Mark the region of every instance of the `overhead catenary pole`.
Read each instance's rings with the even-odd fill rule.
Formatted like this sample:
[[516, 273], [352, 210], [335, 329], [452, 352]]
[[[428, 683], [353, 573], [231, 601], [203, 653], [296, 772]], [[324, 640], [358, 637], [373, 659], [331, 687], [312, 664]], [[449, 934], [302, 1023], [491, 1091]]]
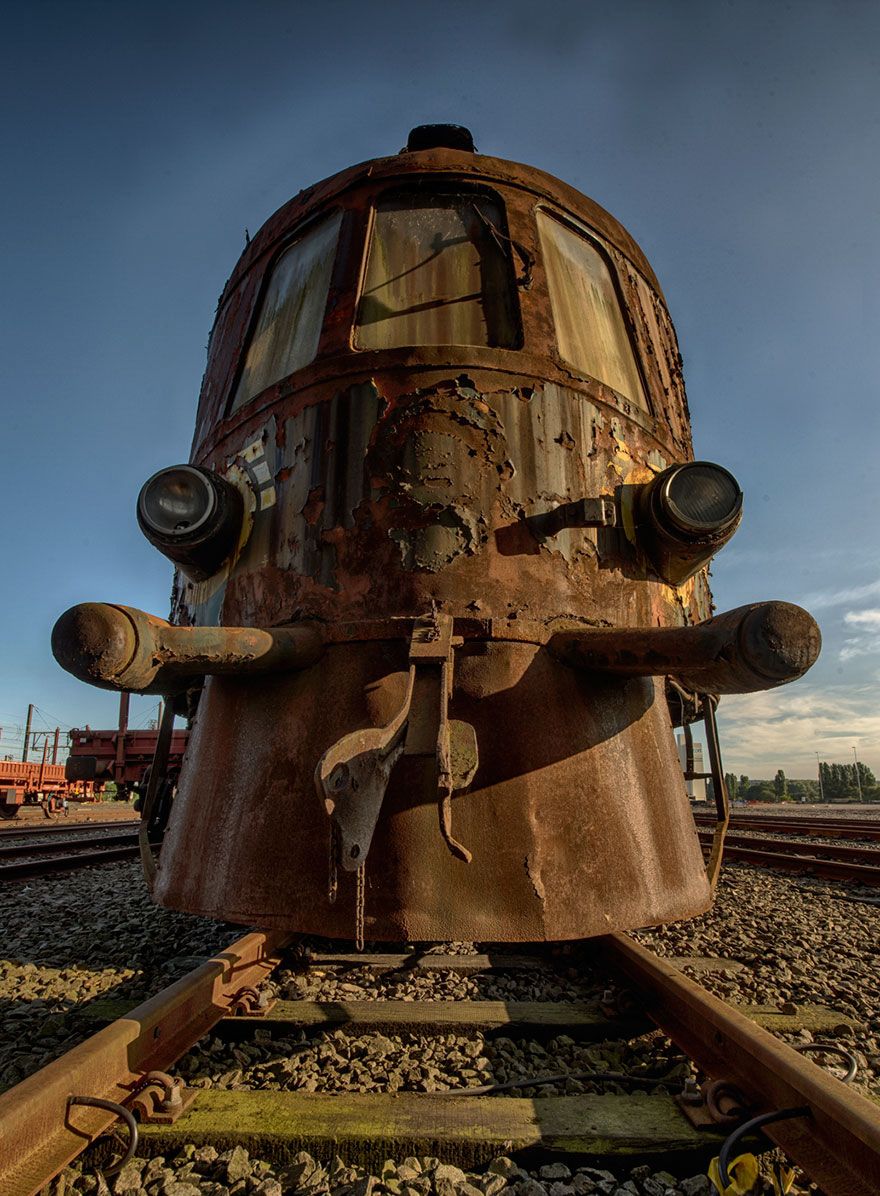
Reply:
[[57, 760], [59, 745], [60, 731], [60, 727], [56, 727], [54, 734], [54, 738], [52, 758], [52, 764], [57, 765]]
[[860, 802], [863, 800], [861, 783], [860, 779], [859, 764], [855, 744], [852, 749], [854, 758], [856, 778]]
[[821, 764], [818, 751], [816, 753], [819, 785], [820, 789], [820, 799], [824, 804], [824, 789], [821, 770]]
[[22, 761], [26, 762], [28, 757], [28, 753], [32, 720], [34, 709], [34, 704], [29, 704], [28, 708], [22, 753]]

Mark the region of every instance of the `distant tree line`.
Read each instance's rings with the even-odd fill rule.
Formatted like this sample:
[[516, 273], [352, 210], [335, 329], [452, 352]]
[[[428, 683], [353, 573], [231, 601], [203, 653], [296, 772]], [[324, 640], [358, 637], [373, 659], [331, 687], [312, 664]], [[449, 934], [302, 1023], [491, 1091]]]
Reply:
[[725, 779], [730, 799], [764, 802], [809, 801], [830, 800], [858, 800], [860, 783], [862, 799], [869, 801], [880, 801], [880, 787], [872, 770], [862, 763], [842, 764], [821, 762], [819, 768], [822, 784], [813, 779], [788, 779], [782, 769], [778, 769], [773, 780], [753, 779], [743, 774], [725, 773]]
[[844, 764], [820, 762], [819, 771], [826, 799], [839, 799], [854, 798], [858, 800], [860, 789], [863, 797], [877, 789], [877, 781], [871, 769], [861, 763]]

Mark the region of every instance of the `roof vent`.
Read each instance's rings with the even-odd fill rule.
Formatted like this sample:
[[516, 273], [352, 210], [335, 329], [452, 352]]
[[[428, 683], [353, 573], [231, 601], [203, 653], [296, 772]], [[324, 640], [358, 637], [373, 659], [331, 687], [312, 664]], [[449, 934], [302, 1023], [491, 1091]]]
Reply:
[[472, 153], [476, 152], [471, 131], [463, 126], [452, 124], [428, 124], [414, 127], [409, 134], [405, 151], [411, 152], [438, 148], [449, 148]]

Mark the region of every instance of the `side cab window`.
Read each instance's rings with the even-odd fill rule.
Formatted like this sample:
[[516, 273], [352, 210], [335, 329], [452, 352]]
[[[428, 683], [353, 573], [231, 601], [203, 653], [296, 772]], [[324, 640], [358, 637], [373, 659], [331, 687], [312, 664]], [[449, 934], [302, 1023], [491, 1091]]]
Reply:
[[574, 368], [604, 383], [643, 410], [649, 410], [646, 394], [622, 311], [619, 297], [609, 263], [596, 240], [546, 211], [538, 208], [537, 220], [560, 356]]
[[343, 213], [336, 212], [308, 229], [283, 251], [276, 260], [264, 292], [230, 410], [234, 412], [269, 386], [312, 362], [316, 355], [324, 321], [331, 278]]

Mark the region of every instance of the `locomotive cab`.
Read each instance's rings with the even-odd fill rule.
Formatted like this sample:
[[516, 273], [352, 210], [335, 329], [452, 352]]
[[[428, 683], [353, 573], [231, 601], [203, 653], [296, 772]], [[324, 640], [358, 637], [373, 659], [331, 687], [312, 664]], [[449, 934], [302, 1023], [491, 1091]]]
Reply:
[[722, 831], [726, 816], [713, 713], [717, 694], [773, 687], [805, 673], [819, 652], [818, 628], [806, 612], [784, 603], [759, 603], [713, 618], [705, 566], [741, 521], [742, 492], [724, 467], [694, 460], [679, 352], [660, 287], [639, 247], [610, 214], [557, 179], [529, 167], [477, 154], [466, 129], [429, 125], [413, 131], [401, 154], [360, 164], [303, 192], [276, 213], [248, 245], [223, 292], [211, 338], [190, 461], [149, 478], [137, 502], [140, 529], [178, 568], [170, 623], [118, 605], [86, 604], [62, 615], [52, 638], [57, 658], [81, 678], [112, 688], [187, 697], [194, 723], [158, 860], [149, 869], [159, 903], [228, 920], [361, 940], [565, 940], [686, 917], [707, 909], [720, 858], [720, 835], [706, 873], [673, 740], [673, 723], [705, 718]]

